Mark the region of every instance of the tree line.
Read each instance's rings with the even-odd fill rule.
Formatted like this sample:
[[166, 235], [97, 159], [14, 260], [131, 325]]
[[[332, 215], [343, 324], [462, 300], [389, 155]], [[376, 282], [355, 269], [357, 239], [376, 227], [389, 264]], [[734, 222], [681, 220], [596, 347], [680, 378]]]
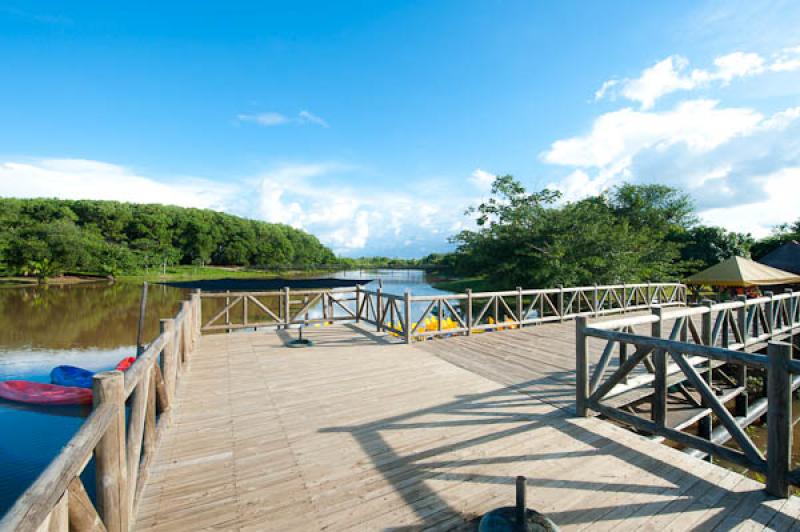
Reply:
[[137, 204], [112, 201], [0, 198], [0, 269], [6, 274], [20, 274], [47, 277], [67, 272], [113, 275], [135, 273], [150, 268], [177, 265], [203, 265], [208, 264], [269, 267], [290, 265], [300, 268], [335, 262], [336, 256], [314, 236], [289, 226], [247, 219], [211, 210], [149, 204]]
[[677, 280], [735, 255], [758, 258], [788, 241], [800, 238], [800, 221], [778, 227], [770, 237], [757, 241], [749, 235], [700, 224], [693, 204], [688, 195], [677, 189], [665, 186], [623, 184], [601, 194], [572, 202], [563, 202], [559, 192], [546, 189], [531, 193], [509, 174], [497, 178], [493, 184], [490, 199], [466, 212], [475, 217], [476, 229], [462, 231], [450, 239], [457, 246], [454, 252], [427, 258], [460, 276], [481, 276], [495, 281], [498, 287], [522, 286], [526, 287], [569, 286], [626, 282], [666, 281]]

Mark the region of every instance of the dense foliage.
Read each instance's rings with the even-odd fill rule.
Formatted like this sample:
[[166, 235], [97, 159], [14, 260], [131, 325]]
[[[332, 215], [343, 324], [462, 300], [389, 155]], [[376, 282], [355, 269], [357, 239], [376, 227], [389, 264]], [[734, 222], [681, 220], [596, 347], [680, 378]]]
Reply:
[[150, 204], [134, 204], [109, 201], [38, 199], [0, 199], [0, 268], [6, 272], [47, 277], [63, 272], [77, 272], [115, 274], [136, 272], [148, 268], [179, 264], [253, 265], [266, 267], [290, 265], [300, 267], [331, 263], [336, 257], [313, 236], [291, 227], [245, 219], [215, 211]]
[[598, 283], [633, 282], [674, 280], [734, 255], [749, 255], [750, 237], [717, 228], [698, 225], [693, 206], [687, 194], [666, 186], [624, 184], [600, 195], [573, 202], [560, 203], [560, 193], [548, 190], [530, 193], [511, 176], [501, 176], [494, 182], [490, 199], [467, 212], [476, 216], [477, 230], [464, 230], [452, 239], [458, 247], [450, 260], [460, 275], [483, 276], [498, 279], [503, 286], [543, 287], [561, 284], [571, 286]]
[[754, 243], [751, 250], [753, 255], [756, 259], [763, 257], [772, 251], [791, 241], [800, 241], [800, 218], [792, 224], [782, 224], [775, 228], [773, 234]]

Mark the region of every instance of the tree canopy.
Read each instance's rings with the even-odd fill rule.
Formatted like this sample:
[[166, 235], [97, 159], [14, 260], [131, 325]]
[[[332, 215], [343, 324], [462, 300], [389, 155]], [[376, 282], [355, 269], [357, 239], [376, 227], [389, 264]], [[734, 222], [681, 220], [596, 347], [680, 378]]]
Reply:
[[307, 267], [334, 262], [335, 257], [332, 251], [320, 243], [316, 237], [292, 227], [242, 218], [216, 211], [151, 204], [138, 204], [109, 201], [38, 199], [0, 199], [0, 265], [6, 272], [48, 276], [61, 272], [77, 272], [110, 274], [133, 273], [146, 268], [180, 264], [207, 264], [268, 267], [281, 266]]
[[498, 279], [505, 286], [543, 287], [561, 284], [571, 286], [596, 283], [637, 282], [671, 280], [734, 255], [747, 255], [752, 237], [698, 225], [693, 205], [687, 194], [667, 186], [622, 184], [605, 193], [574, 202], [561, 202], [559, 192], [546, 189], [531, 194], [509, 174], [497, 178], [493, 184], [490, 199], [467, 212], [475, 216], [477, 229], [462, 231], [452, 239], [457, 246], [452, 261], [456, 270], [463, 275], [481, 275]]

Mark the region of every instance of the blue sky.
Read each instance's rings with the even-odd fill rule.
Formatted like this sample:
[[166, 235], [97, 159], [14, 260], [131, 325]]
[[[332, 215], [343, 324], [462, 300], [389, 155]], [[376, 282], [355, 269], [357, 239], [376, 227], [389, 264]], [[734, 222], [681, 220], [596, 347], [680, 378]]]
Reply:
[[492, 175], [512, 173], [532, 189], [549, 186], [561, 189], [569, 201], [623, 182], [660, 182], [681, 187], [693, 194], [704, 221], [764, 236], [772, 225], [800, 218], [800, 33], [800, 4], [789, 2], [387, 2], [138, 2], [124, 6], [107, 2], [0, 2], [0, 122], [0, 195], [78, 197], [157, 202], [215, 208], [241, 215], [303, 227], [343, 255], [417, 256], [448, 248], [447, 237], [470, 223], [462, 211], [485, 196]]

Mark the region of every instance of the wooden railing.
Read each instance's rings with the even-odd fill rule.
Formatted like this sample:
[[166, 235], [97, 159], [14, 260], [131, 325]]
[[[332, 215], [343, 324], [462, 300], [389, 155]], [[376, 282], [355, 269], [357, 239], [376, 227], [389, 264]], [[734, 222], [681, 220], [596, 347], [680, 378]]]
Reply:
[[[792, 338], [800, 329], [800, 293], [790, 292], [720, 304], [704, 301], [701, 306], [669, 311], [655, 307], [652, 314], [590, 324], [585, 317], [579, 317], [576, 324], [576, 408], [578, 416], [588, 416], [592, 410], [631, 427], [748, 468], [766, 475], [768, 492], [776, 496], [787, 497], [789, 484], [800, 485], [800, 471], [791, 467], [792, 423], [791, 393], [800, 386], [800, 362], [792, 357]], [[743, 429], [767, 411], [767, 456], [762, 453]], [[766, 396], [752, 405], [748, 401], [748, 367], [762, 370], [766, 379]], [[695, 407], [678, 413], [669, 406], [668, 397], [671, 392]], [[603, 350], [593, 365], [590, 360], [589, 340], [600, 339]], [[650, 334], [637, 334], [634, 328], [650, 325]], [[728, 439], [734, 439], [738, 449], [721, 445]], [[725, 405], [732, 401], [737, 402], [732, 414]], [[666, 337], [662, 337], [667, 325], [671, 329]], [[721, 423], [720, 427], [712, 428], [713, 421]], [[766, 348], [767, 355], [755, 353]], [[643, 403], [650, 408], [640, 409]]]
[[469, 290], [460, 294], [414, 295], [408, 291], [401, 295], [387, 293], [380, 288], [369, 290], [361, 286], [323, 290], [284, 290], [268, 292], [232, 292], [202, 293], [204, 315], [211, 316], [203, 323], [202, 332], [229, 331], [245, 328], [274, 327], [343, 321], [361, 321], [374, 325], [378, 331], [393, 333], [409, 342], [426, 338], [465, 334], [571, 319], [580, 316], [597, 316], [647, 309], [655, 305], [686, 305], [686, 286], [678, 283], [641, 283], [643, 284], [530, 289], [490, 292], [473, 292]]
[[[193, 295], [190, 301], [184, 301], [174, 319], [161, 320], [161, 334], [151, 343], [126, 372], [112, 371], [95, 374], [93, 386], [93, 410], [78, 431], [38, 478], [17, 501], [0, 522], [0, 531], [56, 531], [79, 530], [126, 532], [132, 527], [138, 503], [153, 459], [155, 448], [165, 428], [169, 425], [177, 387], [200, 334], [200, 295]], [[93, 457], [95, 462], [96, 506], [89, 497], [80, 476]]]
[[650, 308], [654, 305], [686, 305], [686, 286], [678, 283], [645, 283], [645, 284], [528, 289], [518, 288], [510, 291], [476, 292], [469, 290], [460, 294], [414, 295], [408, 292], [401, 296], [360, 289], [357, 296], [359, 300], [358, 314], [359, 318], [375, 325], [381, 330], [392, 332], [410, 341], [432, 337], [480, 332], [571, 319], [580, 316], [600, 316], [615, 313], [622, 313]]
[[286, 327], [290, 325], [305, 325], [341, 321], [352, 321], [357, 319], [356, 304], [358, 287], [311, 290], [291, 290], [287, 287], [280, 291], [254, 292], [203, 292], [198, 295], [205, 303], [201, 312], [212, 316], [202, 323], [201, 332], [208, 332], [265, 327]]

